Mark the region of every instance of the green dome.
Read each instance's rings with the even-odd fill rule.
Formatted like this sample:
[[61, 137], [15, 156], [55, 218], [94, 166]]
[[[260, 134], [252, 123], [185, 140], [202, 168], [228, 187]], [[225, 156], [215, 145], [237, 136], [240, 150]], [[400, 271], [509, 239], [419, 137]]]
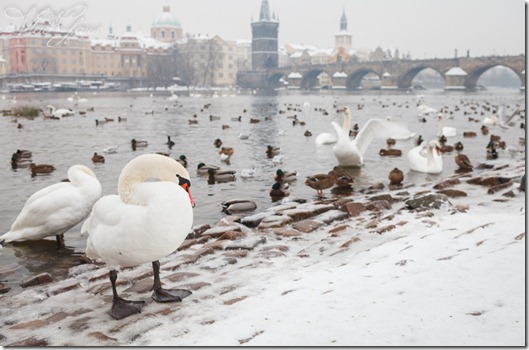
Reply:
[[168, 6], [164, 6], [163, 8], [163, 12], [158, 15], [154, 20], [153, 23], [153, 27], [181, 27], [180, 21], [170, 12], [170, 7]]

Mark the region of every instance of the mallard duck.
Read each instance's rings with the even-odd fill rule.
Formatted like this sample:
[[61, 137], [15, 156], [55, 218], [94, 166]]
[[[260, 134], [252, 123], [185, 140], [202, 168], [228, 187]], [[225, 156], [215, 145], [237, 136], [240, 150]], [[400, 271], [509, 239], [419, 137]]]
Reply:
[[208, 184], [221, 183], [226, 182], [235, 181], [236, 177], [236, 172], [232, 170], [221, 170], [223, 171], [213, 168], [209, 168], [208, 171]]
[[219, 170], [219, 167], [217, 166], [212, 165], [208, 165], [202, 162], [201, 162], [197, 165], [197, 169], [196, 171], [198, 175], [204, 175], [208, 174], [208, 170], [211, 168], [214, 169]]
[[32, 156], [32, 152], [28, 150], [23, 150], [17, 149], [16, 154], [17, 159], [27, 158], [31, 158]]
[[312, 133], [308, 130], [307, 130], [304, 132], [304, 136], [308, 137], [312, 136]]
[[187, 168], [187, 164], [188, 164], [186, 156], [182, 154], [183, 155], [180, 155], [178, 159], [175, 160], [180, 163], [184, 168]]
[[137, 149], [135, 148], [145, 147], [149, 146], [147, 141], [142, 141], [134, 139], [132, 139], [131, 142], [131, 146], [134, 151]]
[[336, 179], [335, 188], [351, 188], [351, 187], [353, 183], [354, 182], [352, 177], [346, 172], [336, 165], [333, 169], [333, 171], [336, 175]]
[[403, 173], [400, 169], [396, 168], [394, 168], [394, 169], [390, 171], [388, 178], [390, 180], [390, 184], [393, 185], [400, 185], [402, 182], [404, 178], [404, 174]]
[[104, 163], [105, 161], [105, 160], [104, 156], [100, 155], [96, 152], [94, 152], [92, 159], [93, 162], [96, 163]]
[[216, 148], [220, 148], [222, 144], [222, 141], [218, 138], [214, 141], [214, 145]]
[[381, 156], [400, 156], [402, 155], [402, 151], [397, 149], [380, 149], [379, 154]]
[[312, 176], [308, 176], [304, 184], [316, 190], [319, 197], [323, 197], [323, 190], [330, 188], [334, 186], [336, 182], [336, 174], [332, 170], [327, 174], [317, 174]]
[[482, 135], [487, 135], [489, 132], [489, 130], [487, 126], [483, 125], [482, 124], [481, 130], [480, 128]]
[[463, 132], [463, 137], [468, 138], [472, 137], [476, 137], [477, 136], [476, 132]]
[[456, 155], [455, 157], [455, 161], [457, 165], [461, 171], [470, 171], [474, 168], [473, 167], [469, 159], [466, 155], [459, 153], [461, 154]]
[[222, 147], [219, 152], [219, 154], [223, 154], [229, 157], [233, 156], [234, 150], [232, 147]]
[[283, 183], [275, 182], [272, 187], [269, 194], [273, 198], [281, 198], [289, 195], [290, 193], [290, 188], [288, 183]]
[[454, 150], [454, 146], [443, 144], [442, 143], [442, 147], [440, 149], [441, 153], [448, 153], [453, 151]]
[[290, 183], [297, 180], [297, 171], [283, 171], [282, 169], [278, 169], [274, 178], [275, 182], [286, 183]]
[[281, 153], [281, 149], [279, 147], [275, 147], [270, 145], [268, 145], [266, 151], [267, 156], [268, 158], [272, 158], [275, 156], [280, 154]]
[[454, 148], [458, 151], [460, 151], [464, 149], [464, 146], [463, 145], [460, 141], [458, 142], [454, 145]]
[[38, 165], [34, 163], [31, 163], [30, 165], [30, 169], [33, 177], [39, 174], [48, 174], [54, 171], [55, 169], [56, 168], [52, 165], [46, 164], [40, 164]]

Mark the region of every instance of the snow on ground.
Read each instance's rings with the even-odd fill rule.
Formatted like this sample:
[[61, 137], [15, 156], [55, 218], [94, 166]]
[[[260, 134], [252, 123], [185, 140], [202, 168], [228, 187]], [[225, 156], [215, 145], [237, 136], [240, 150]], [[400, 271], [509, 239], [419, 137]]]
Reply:
[[[153, 283], [149, 265], [122, 271], [117, 280], [125, 283], [117, 287], [125, 298], [148, 301], [142, 313], [116, 322], [109, 314], [111, 295], [104, 269], [85, 264], [76, 268], [77, 276], [60, 282], [28, 288], [19, 294], [8, 293], [0, 296], [0, 312], [3, 323], [0, 338], [2, 344], [93, 346], [99, 345], [244, 346], [525, 346], [526, 333], [525, 276], [525, 193], [517, 190], [518, 182], [511, 188], [514, 198], [502, 196], [508, 189], [487, 195], [487, 188], [462, 182], [456, 188], [467, 193], [467, 197], [449, 198], [452, 205], [421, 212], [403, 209], [403, 202], [395, 202], [392, 208], [376, 215], [365, 210], [360, 216], [332, 222], [310, 232], [291, 237], [246, 229], [247, 235], [240, 243], [255, 247], [245, 255], [225, 248], [234, 241], [220, 242], [214, 253], [201, 255], [195, 263], [180, 264], [206, 249], [207, 243], [197, 244], [162, 260], [162, 281], [169, 287], [189, 287], [194, 293], [180, 303], [157, 304], [150, 299], [150, 292], [141, 288], [142, 282]], [[482, 172], [489, 175], [520, 176], [526, 163], [518, 162], [502, 170]], [[383, 218], [378, 227], [396, 225], [393, 229], [380, 233], [366, 227], [374, 217]], [[405, 189], [411, 193], [431, 189], [431, 184]], [[123, 292], [132, 285], [139, 290]]]

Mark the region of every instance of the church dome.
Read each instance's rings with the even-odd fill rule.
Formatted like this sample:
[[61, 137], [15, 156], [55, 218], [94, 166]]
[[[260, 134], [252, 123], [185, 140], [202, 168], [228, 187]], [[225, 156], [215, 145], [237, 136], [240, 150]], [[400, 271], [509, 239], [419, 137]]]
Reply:
[[154, 26], [152, 27], [181, 27], [180, 21], [170, 12], [170, 7], [168, 6], [163, 6], [163, 12], [158, 15], [154, 20], [152, 25]]

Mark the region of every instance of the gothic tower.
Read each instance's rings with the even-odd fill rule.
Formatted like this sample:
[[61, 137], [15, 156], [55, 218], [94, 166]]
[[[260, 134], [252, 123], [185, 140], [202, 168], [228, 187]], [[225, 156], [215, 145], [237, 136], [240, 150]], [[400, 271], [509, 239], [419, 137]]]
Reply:
[[251, 22], [252, 30], [252, 70], [256, 71], [271, 68], [278, 68], [278, 31], [279, 23], [275, 16], [271, 16], [269, 7], [268, 0], [262, 0], [261, 5], [259, 20]]
[[340, 50], [340, 48], [343, 50], [347, 51], [351, 49], [352, 49], [352, 34], [349, 33], [347, 29], [347, 18], [345, 14], [345, 9], [344, 9], [341, 17], [340, 24], [340, 30], [339, 32], [335, 34], [335, 49]]

